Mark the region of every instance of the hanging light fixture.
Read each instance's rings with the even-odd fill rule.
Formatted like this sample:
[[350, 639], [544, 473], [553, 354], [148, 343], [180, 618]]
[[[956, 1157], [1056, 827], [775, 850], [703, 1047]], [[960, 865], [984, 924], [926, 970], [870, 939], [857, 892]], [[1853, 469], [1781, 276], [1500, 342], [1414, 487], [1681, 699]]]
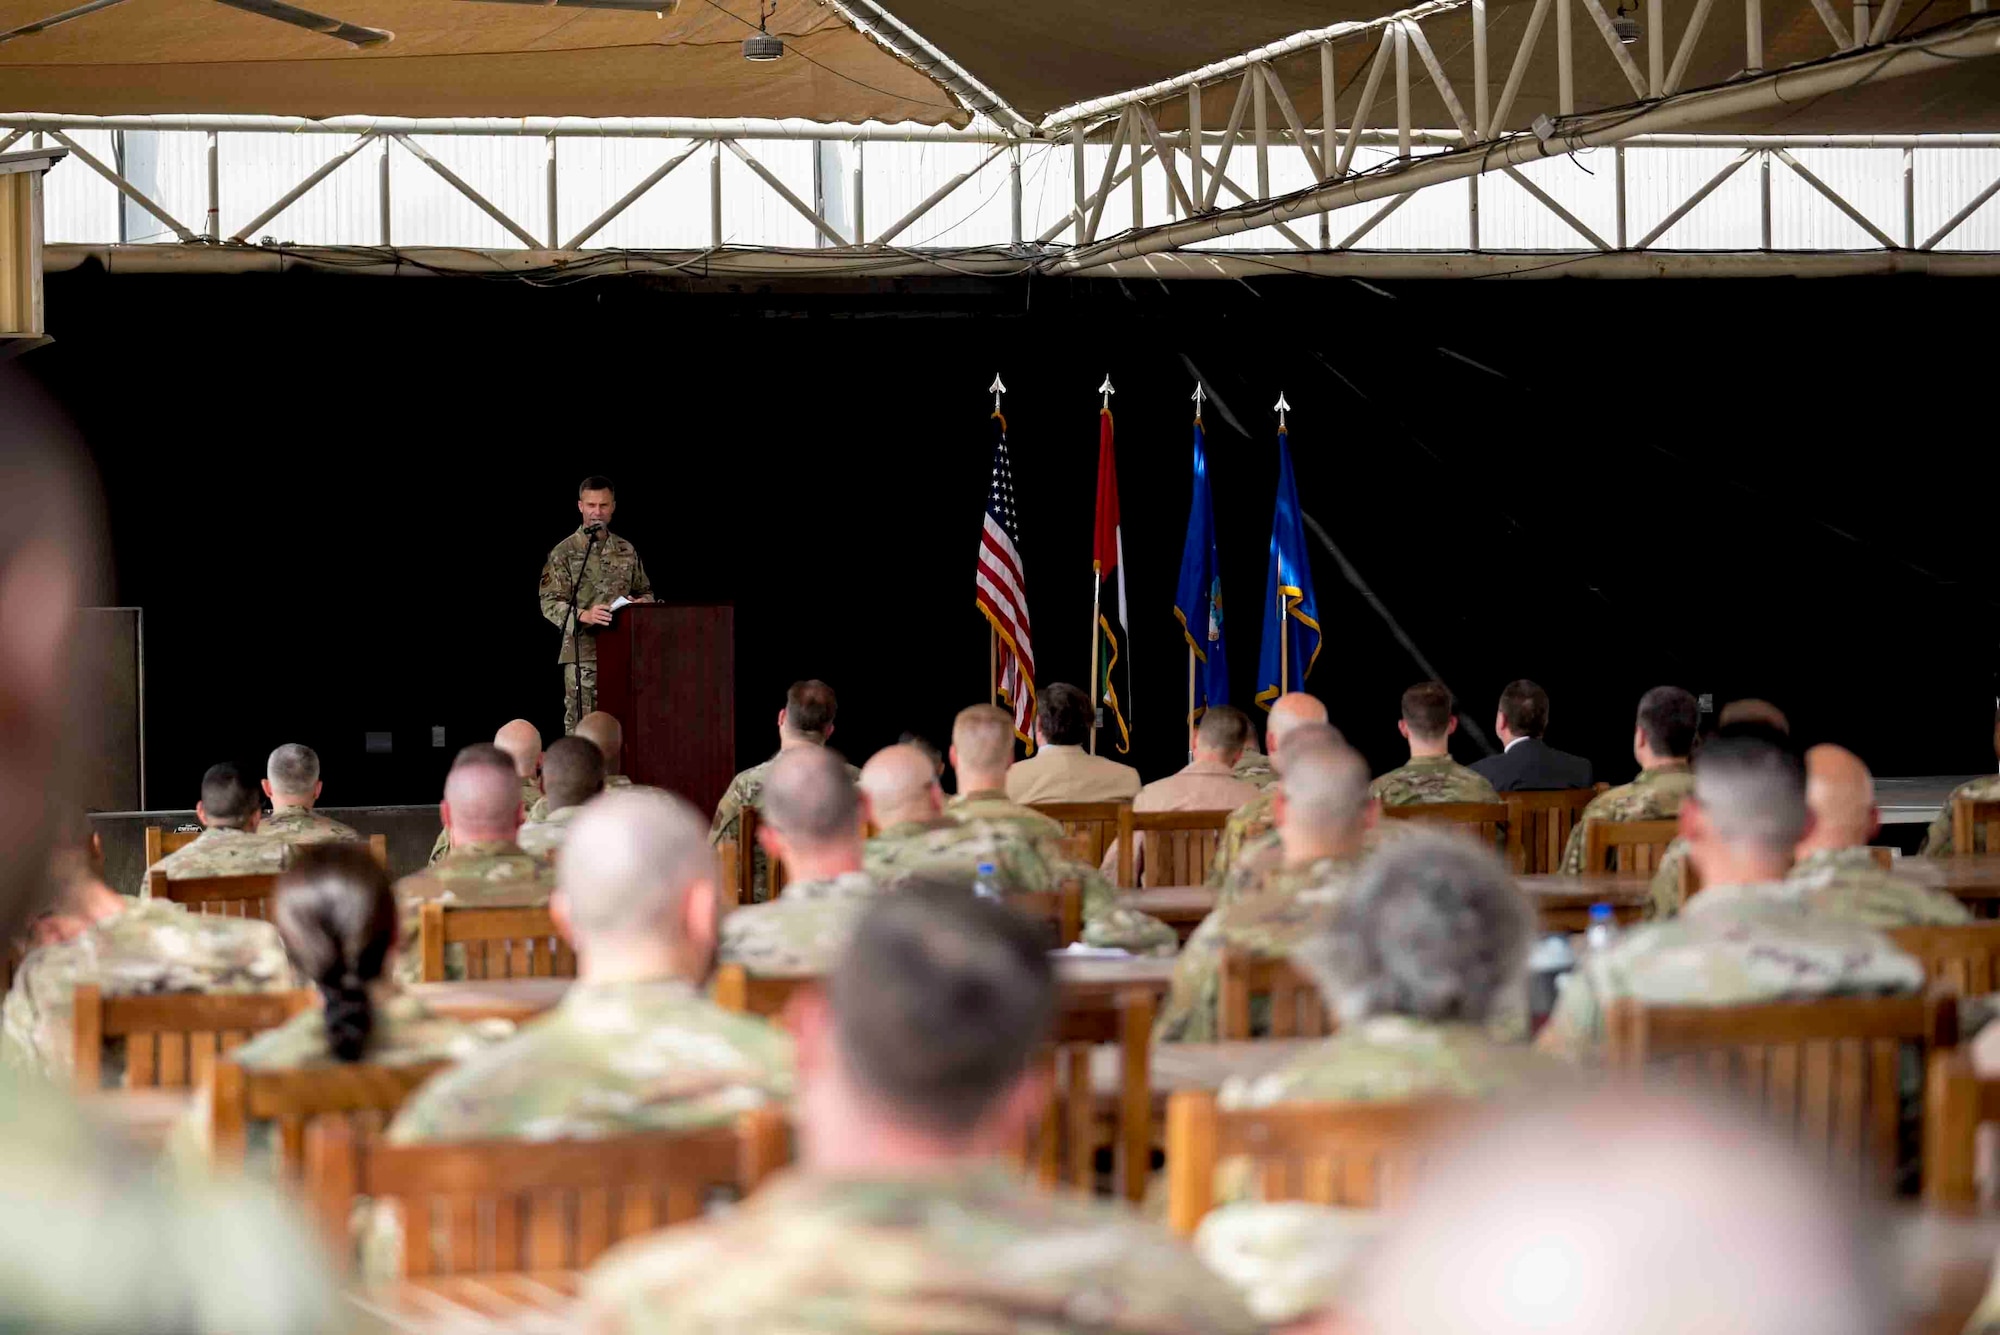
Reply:
[[1641, 27], [1635, 16], [1637, 11], [1636, 2], [1629, 11], [1622, 2], [1618, 7], [1611, 26], [1621, 44], [1628, 45], [1637, 43], [1641, 38], [1642, 32]]
[[758, 33], [743, 40], [743, 55], [746, 60], [756, 62], [775, 61], [782, 56], [784, 49], [783, 39], [769, 35], [766, 26], [768, 18], [777, 12], [777, 2], [773, 0], [769, 9], [765, 10], [759, 0], [759, 14]]

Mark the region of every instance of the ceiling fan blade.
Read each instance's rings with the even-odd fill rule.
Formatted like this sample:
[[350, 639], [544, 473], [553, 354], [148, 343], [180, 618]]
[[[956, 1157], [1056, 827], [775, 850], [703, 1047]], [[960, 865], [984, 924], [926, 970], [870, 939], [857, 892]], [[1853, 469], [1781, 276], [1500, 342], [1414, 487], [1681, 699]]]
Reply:
[[680, 0], [483, 0], [490, 3], [504, 3], [547, 7], [551, 6], [599, 9], [632, 12], [648, 12], [663, 15], [675, 12], [679, 8]]
[[323, 34], [357, 47], [368, 47], [392, 41], [394, 34], [389, 31], [352, 24], [291, 5], [279, 0], [217, 0], [229, 7]]
[[35, 34], [89, 14], [121, 4], [125, 0], [89, 0], [89, 2], [40, 20], [0, 33], [0, 44], [18, 37]]

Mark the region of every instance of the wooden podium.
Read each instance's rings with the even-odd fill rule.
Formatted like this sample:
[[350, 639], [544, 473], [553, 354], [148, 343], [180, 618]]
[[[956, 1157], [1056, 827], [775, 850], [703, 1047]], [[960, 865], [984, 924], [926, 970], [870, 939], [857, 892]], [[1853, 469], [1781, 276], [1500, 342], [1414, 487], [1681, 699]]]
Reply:
[[633, 781], [680, 793], [705, 814], [713, 811], [737, 771], [735, 754], [733, 605], [636, 603], [616, 611], [612, 625], [597, 633], [597, 708], [618, 717], [624, 729], [623, 770]]

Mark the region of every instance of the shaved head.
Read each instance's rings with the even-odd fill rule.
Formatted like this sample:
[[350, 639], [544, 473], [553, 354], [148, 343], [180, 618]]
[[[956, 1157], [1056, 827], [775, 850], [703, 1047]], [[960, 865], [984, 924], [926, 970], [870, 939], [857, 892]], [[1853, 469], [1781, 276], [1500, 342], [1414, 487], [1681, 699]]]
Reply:
[[1865, 1231], [1867, 1210], [1850, 1195], [1837, 1198], [1826, 1181], [1760, 1128], [1718, 1107], [1626, 1087], [1507, 1117], [1427, 1160], [1416, 1194], [1341, 1305], [1353, 1328], [1369, 1335], [1659, 1335], [1861, 1335], [1899, 1328], [1888, 1310], [1893, 1277]]
[[867, 794], [876, 824], [885, 826], [907, 820], [927, 819], [936, 813], [936, 778], [929, 759], [916, 747], [899, 744], [878, 751], [863, 767], [860, 788]]
[[521, 778], [532, 778], [538, 769], [542, 753], [542, 740], [538, 729], [531, 723], [523, 719], [516, 719], [504, 725], [496, 732], [493, 744], [511, 756], [516, 775]]
[[682, 931], [682, 907], [690, 890], [704, 886], [711, 894], [717, 878], [715, 857], [708, 839], [708, 821], [681, 797], [655, 790], [623, 789], [596, 796], [580, 810], [556, 856], [557, 885], [566, 905], [567, 919], [585, 951], [594, 940], [613, 941], [634, 932], [677, 939]]
[[522, 818], [520, 788], [511, 757], [496, 746], [472, 746], [460, 752], [445, 783], [445, 803], [454, 844], [512, 840]]
[[576, 724], [573, 735], [585, 738], [596, 745], [603, 758], [607, 774], [619, 774], [623, 735], [622, 725], [616, 717], [602, 710], [585, 714]]
[[860, 796], [843, 757], [829, 747], [795, 747], [780, 753], [771, 768], [759, 798], [760, 810], [770, 825], [788, 840], [811, 848], [836, 843], [860, 843]]
[[1325, 725], [1309, 725], [1294, 732], [1287, 738], [1286, 765], [1282, 780], [1286, 823], [1305, 821], [1344, 831], [1358, 829], [1367, 806], [1370, 775], [1366, 760], [1344, 744], [1335, 730]]
[[1806, 802], [1815, 819], [1815, 826], [1802, 846], [1802, 851], [1854, 847], [1866, 844], [1879, 828], [1872, 774], [1858, 756], [1838, 745], [1820, 744], [1806, 752], [1807, 787]]
[[1274, 763], [1287, 735], [1302, 723], [1327, 723], [1328, 714], [1325, 704], [1318, 698], [1302, 692], [1291, 692], [1279, 696], [1272, 704], [1266, 726], [1267, 746]]

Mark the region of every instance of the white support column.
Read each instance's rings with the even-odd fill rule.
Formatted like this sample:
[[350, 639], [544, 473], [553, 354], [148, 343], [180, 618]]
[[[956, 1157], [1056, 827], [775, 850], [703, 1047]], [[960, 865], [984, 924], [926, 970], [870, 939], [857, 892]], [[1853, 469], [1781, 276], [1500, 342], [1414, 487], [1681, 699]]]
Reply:
[[[1331, 179], [1335, 170], [1335, 150], [1337, 85], [1335, 51], [1332, 42], [1324, 42], [1319, 47], [1320, 60], [1322, 116], [1320, 140], [1321, 180]], [[1484, 0], [1476, 0], [1483, 8]]]
[[[1010, 243], [1016, 249], [1023, 245], [1023, 198], [1020, 144], [1009, 145], [1009, 162], [1008, 166], [1010, 205]], [[857, 227], [856, 234], [857, 238], [862, 234]]]
[[556, 136], [550, 135], [545, 137], [546, 150], [545, 165], [545, 208], [547, 244], [553, 250], [559, 243], [558, 152]]
[[1519, 44], [1498, 106], [1488, 128], [1488, 137], [1496, 137], [1505, 133], [1509, 114], [1534, 51], [1535, 44], [1544, 25], [1553, 0], [1536, 0]]
[[1617, 249], [1622, 251], [1627, 248], [1628, 231], [1626, 149], [1621, 145], [1614, 148], [1615, 243]]
[[1762, 0], [1745, 0], [1746, 72], [1754, 74], [1762, 71], [1764, 58]]
[[1915, 210], [1914, 149], [1906, 146], [1902, 152], [1903, 223], [1904, 248], [1915, 248]]
[[1086, 221], [1088, 214], [1088, 204], [1086, 174], [1086, 130], [1080, 122], [1072, 128], [1071, 139], [1074, 197], [1075, 243], [1081, 245], [1087, 240]]
[[1409, 42], [1406, 24], [1396, 23], [1395, 27], [1395, 53], [1398, 141], [1398, 158], [1407, 159], [1411, 156], [1412, 113], [1410, 99], [1409, 56]]
[[[1391, 58], [1392, 36], [1385, 29], [1373, 58], [1355, 114], [1350, 124], [1337, 167], [1336, 175], [1346, 175], [1361, 133], [1371, 115], [1376, 95]], [[1550, 0], [1539, 0], [1539, 4], [1547, 4]]]
[[1483, 140], [1492, 133], [1489, 112], [1489, 63], [1486, 16], [1486, 0], [1472, 0], [1470, 7], [1473, 38], [1474, 76], [1474, 125], [1477, 136]]
[[[851, 191], [854, 223], [853, 234], [858, 239], [866, 236], [865, 195], [865, 140], [852, 141], [854, 157], [851, 173]], [[1017, 200], [1015, 233], [1018, 241], [1019, 231], [1019, 213]]]
[[220, 240], [219, 218], [220, 169], [219, 164], [219, 133], [213, 129], [206, 133], [205, 153], [206, 161], [206, 199], [207, 203], [203, 235], [210, 241]]
[[1678, 92], [1696, 45], [1702, 33], [1715, 0], [1697, 0], [1696, 6], [1683, 33], [1668, 74], [1664, 91], [1668, 96]]
[[1811, 0], [1814, 8], [1826, 29], [1834, 41], [1836, 48], [1844, 51], [1852, 45], [1846, 26], [1832, 7], [1831, 0]]
[[1134, 169], [1130, 178], [1131, 227], [1135, 229], [1142, 229], [1145, 225], [1144, 177], [1143, 164], [1138, 161], [1140, 130], [1136, 107], [1128, 107], [1125, 113], [1128, 124], [1127, 136], [1135, 156]]
[[[1114, 175], [1130, 122], [1129, 114], [1121, 114], [1114, 132], [1098, 189], [1089, 208], [1083, 239], [1087, 243], [1095, 240], [1105, 203], [1109, 196]], [[1139, 147], [1136, 143], [1132, 144], [1135, 168], [1138, 164]]]
[[[1663, 95], [1664, 76], [1667, 42], [1663, 0], [1647, 0], [1647, 20], [1644, 38], [1647, 48], [1648, 74], [1648, 98], [1657, 99]], [[1746, 0], [1746, 4], [1756, 5], [1759, 0]]]
[[[1468, 249], [1477, 252], [1481, 249], [1479, 219], [1479, 177], [1475, 175], [1467, 178], [1468, 194]], [[1322, 213], [1322, 217], [1330, 216]]]
[[1564, 116], [1574, 115], [1575, 103], [1573, 56], [1573, 29], [1572, 0], [1555, 0], [1557, 24], [1558, 62], [1558, 114]]
[[709, 195], [711, 231], [710, 249], [720, 250], [724, 244], [722, 143], [718, 139], [714, 142], [710, 165]]
[[1192, 199], [1183, 187], [1174, 163], [1174, 149], [1163, 134], [1150, 111], [1141, 104], [1133, 109], [1138, 125], [1163, 168], [1166, 182], [1166, 208], [1169, 219], [1174, 217], [1177, 204], [1191, 218], [1194, 213]]
[[1190, 174], [1189, 190], [1191, 210], [1198, 211], [1204, 207], [1206, 199], [1204, 191], [1203, 173], [1205, 158], [1202, 148], [1202, 91], [1199, 84], [1190, 85], [1188, 93], [1188, 110]]
[[379, 230], [379, 244], [386, 248], [392, 246], [392, 230], [391, 167], [390, 160], [391, 140], [386, 136], [381, 138], [377, 167]]
[[1871, 44], [1880, 44], [1890, 36], [1900, 12], [1902, 0], [1885, 0], [1870, 29], [1868, 40]]
[[1226, 125], [1203, 205], [1205, 211], [1213, 209], [1219, 193], [1221, 176], [1225, 173], [1234, 146], [1240, 132], [1253, 84], [1260, 81], [1254, 68], [1247, 68], [1238, 86], [1237, 94]]
[[1869, 0], [1855, 0], [1853, 7], [1853, 36], [1855, 44], [1859, 45], [1868, 41], [1871, 28]]
[[1767, 151], [1759, 153], [1760, 179], [1760, 248], [1768, 253], [1772, 248], [1771, 154]]
[[695, 141], [656, 168], [618, 200], [559, 248], [566, 251], [578, 250], [590, 239], [679, 166], [693, 156], [702, 146], [702, 141]]
[[1648, 85], [1624, 44], [1619, 39], [1601, 0], [1581, 0], [1600, 35], [1632, 89], [1635, 99], [1643, 100], [1648, 97]]
[[1258, 198], [1269, 198], [1271, 194], [1269, 184], [1267, 91], [1260, 65], [1252, 65], [1247, 72], [1253, 83], [1253, 123], [1255, 150], [1255, 185]]
[[1305, 159], [1313, 179], [1324, 180], [1325, 174], [1317, 152], [1300, 114], [1276, 73], [1269, 65], [1263, 65], [1262, 69], [1269, 92], [1276, 102], [1287, 127]]
[[1401, 25], [1420, 58], [1433, 85], [1460, 134], [1462, 142], [1471, 143], [1478, 139], [1474, 124], [1465, 111], [1420, 25], [1413, 21], [1406, 21]]

